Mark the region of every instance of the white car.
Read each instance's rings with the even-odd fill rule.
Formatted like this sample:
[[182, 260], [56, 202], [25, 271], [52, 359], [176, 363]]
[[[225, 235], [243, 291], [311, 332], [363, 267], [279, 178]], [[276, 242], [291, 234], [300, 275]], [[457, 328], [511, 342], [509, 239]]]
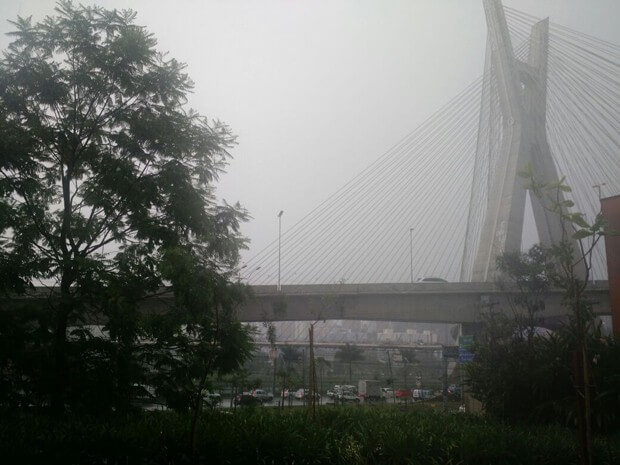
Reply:
[[261, 389], [254, 389], [251, 394], [254, 397], [261, 401], [261, 403], [270, 402], [273, 400], [273, 396], [271, 393]]
[[209, 390], [203, 390], [202, 393], [202, 398], [205, 405], [210, 407], [214, 407], [218, 406], [221, 402], [221, 396], [219, 393], [211, 392], [207, 391]]
[[425, 277], [417, 280], [418, 283], [448, 283], [448, 281], [442, 278], [436, 277]]
[[337, 398], [339, 402], [344, 403], [360, 403], [360, 398], [355, 395], [352, 391], [346, 391], [346, 390], [339, 394]]

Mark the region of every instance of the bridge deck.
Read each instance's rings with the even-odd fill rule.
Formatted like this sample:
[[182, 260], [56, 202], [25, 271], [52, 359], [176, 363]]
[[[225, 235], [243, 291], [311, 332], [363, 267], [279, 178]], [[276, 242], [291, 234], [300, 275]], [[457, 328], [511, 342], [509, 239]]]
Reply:
[[[275, 286], [252, 286], [253, 296], [238, 309], [239, 319], [248, 322], [277, 321], [306, 321], [344, 319], [359, 320], [408, 321], [446, 323], [473, 323], [480, 322], [484, 313], [490, 310], [512, 314], [510, 300], [516, 293], [503, 290], [491, 283], [394, 283], [390, 284], [351, 284], [282, 286], [280, 293]], [[586, 293], [593, 304], [594, 313], [601, 315], [610, 314], [608, 281], [599, 281], [588, 286]], [[556, 318], [564, 316], [569, 312], [563, 302], [563, 293], [559, 290], [551, 290], [545, 298], [544, 318]], [[166, 312], [172, 304], [172, 294], [163, 290], [157, 296], [147, 299], [143, 305], [143, 311], [157, 313]], [[37, 288], [33, 293], [19, 298], [44, 301], [50, 298], [50, 288]]]
[[[239, 312], [240, 318], [245, 321], [260, 321], [271, 320], [278, 321], [301, 320], [346, 319], [432, 322], [443, 323], [473, 323], [481, 321], [483, 313], [490, 310], [511, 313], [510, 299], [516, 293], [503, 290], [493, 283], [396, 283], [392, 284], [350, 284], [282, 286], [282, 291], [278, 292], [276, 286], [253, 286], [254, 298], [243, 305]], [[593, 303], [595, 314], [610, 314], [607, 281], [589, 284], [587, 294]], [[565, 316], [568, 309], [563, 304], [563, 294], [561, 290], [552, 290], [546, 295], [544, 317], [553, 318]]]

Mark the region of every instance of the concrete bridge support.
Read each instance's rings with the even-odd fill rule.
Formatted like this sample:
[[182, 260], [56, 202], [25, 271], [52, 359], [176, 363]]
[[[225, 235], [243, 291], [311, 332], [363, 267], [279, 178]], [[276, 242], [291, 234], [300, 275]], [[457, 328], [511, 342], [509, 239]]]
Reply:
[[[499, 0], [483, 0], [488, 26], [487, 59], [485, 75], [496, 99], [491, 98], [485, 105], [493, 106], [495, 101], [498, 108], [489, 110], [489, 117], [501, 120], [501, 125], [494, 122], [479, 125], [478, 147], [484, 147], [477, 154], [477, 165], [482, 158], [488, 163], [487, 179], [473, 181], [486, 184], [487, 188], [482, 229], [477, 243], [466, 243], [461, 281], [492, 282], [496, 277], [495, 265], [497, 257], [507, 251], [520, 252], [526, 194], [524, 187], [527, 181], [519, 178], [519, 172], [524, 171], [528, 165], [532, 166], [537, 180], [547, 183], [556, 182], [559, 178], [549, 147], [546, 134], [546, 92], [548, 36], [548, 19], [535, 23], [531, 31], [527, 61], [521, 61], [515, 57], [502, 5]], [[531, 196], [534, 215], [540, 242], [544, 245], [558, 243], [565, 236], [559, 216], [548, 211], [535, 196]], [[476, 249], [472, 269], [466, 269], [465, 258], [468, 254], [468, 247]], [[472, 203], [476, 199], [472, 193]], [[563, 200], [561, 191], [559, 201]]]

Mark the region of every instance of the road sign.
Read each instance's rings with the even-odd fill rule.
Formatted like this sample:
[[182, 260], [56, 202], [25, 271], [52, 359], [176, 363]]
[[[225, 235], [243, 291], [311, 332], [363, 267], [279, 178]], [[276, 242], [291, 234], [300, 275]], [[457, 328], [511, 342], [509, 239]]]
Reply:
[[470, 351], [473, 345], [474, 339], [473, 335], [462, 335], [460, 336], [459, 337], [459, 349], [463, 349], [469, 351]]
[[459, 363], [468, 363], [472, 361], [474, 357], [473, 353], [467, 350], [463, 349], [459, 349], [459, 355], [458, 360], [459, 358]]

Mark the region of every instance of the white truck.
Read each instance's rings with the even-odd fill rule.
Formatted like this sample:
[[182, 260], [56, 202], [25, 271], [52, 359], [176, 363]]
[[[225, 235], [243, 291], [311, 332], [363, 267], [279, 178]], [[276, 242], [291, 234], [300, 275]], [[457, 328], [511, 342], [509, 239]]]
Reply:
[[382, 401], [381, 386], [380, 381], [376, 380], [360, 380], [358, 384], [358, 395], [363, 397], [365, 402]]

